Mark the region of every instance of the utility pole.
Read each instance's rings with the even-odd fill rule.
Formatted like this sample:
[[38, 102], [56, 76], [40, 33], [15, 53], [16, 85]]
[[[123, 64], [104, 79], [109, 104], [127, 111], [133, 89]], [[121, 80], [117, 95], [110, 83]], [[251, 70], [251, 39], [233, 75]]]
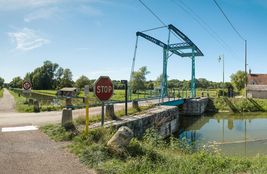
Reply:
[[246, 76], [245, 81], [245, 96], [247, 99], [247, 40], [245, 40], [245, 72]]
[[225, 73], [224, 66], [224, 53], [221, 57], [220, 55], [218, 61], [219, 59], [219, 63], [222, 59], [223, 67], [223, 97], [224, 95], [224, 89], [225, 85], [224, 84], [224, 71]]

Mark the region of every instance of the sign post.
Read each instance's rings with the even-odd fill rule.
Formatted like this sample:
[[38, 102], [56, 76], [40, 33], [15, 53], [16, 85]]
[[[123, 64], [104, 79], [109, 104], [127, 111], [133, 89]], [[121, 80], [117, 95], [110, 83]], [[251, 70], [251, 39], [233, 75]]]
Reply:
[[84, 88], [85, 99], [86, 109], [86, 127], [85, 131], [86, 135], [88, 135], [89, 125], [89, 97], [88, 99], [89, 91], [89, 85], [86, 85]]
[[94, 86], [94, 93], [97, 98], [102, 102], [101, 117], [101, 126], [104, 126], [104, 102], [108, 100], [112, 97], [113, 93], [113, 84], [111, 80], [108, 76], [101, 76], [95, 81]]
[[31, 93], [32, 83], [31, 85], [30, 81], [23, 81], [22, 87], [23, 89], [23, 93], [24, 93], [26, 97], [30, 97]]
[[127, 110], [128, 112], [128, 106], [127, 108], [128, 100], [128, 92], [127, 94], [128, 90], [128, 81], [126, 80], [121, 80], [121, 84], [122, 82], [125, 86], [125, 115], [128, 115]]

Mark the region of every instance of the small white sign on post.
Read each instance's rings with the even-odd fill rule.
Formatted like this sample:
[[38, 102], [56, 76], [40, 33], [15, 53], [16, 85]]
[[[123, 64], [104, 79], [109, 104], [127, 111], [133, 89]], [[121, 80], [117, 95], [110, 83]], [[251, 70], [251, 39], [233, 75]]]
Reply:
[[85, 96], [88, 96], [89, 94], [89, 85], [85, 85], [84, 90]]

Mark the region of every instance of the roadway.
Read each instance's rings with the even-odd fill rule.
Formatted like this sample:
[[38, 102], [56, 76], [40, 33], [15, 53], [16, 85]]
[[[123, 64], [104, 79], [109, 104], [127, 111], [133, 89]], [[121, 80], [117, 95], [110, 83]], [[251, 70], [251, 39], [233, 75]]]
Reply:
[[[4, 97], [0, 100], [0, 103], [8, 103], [10, 104], [6, 104], [0, 105], [0, 128], [3, 127], [12, 126], [33, 125], [40, 126], [51, 123], [61, 123], [62, 111], [52, 111], [48, 112], [32, 113], [19, 113], [15, 112], [14, 107], [14, 99], [12, 95], [5, 89], [4, 93]], [[89, 117], [95, 116], [101, 114], [101, 107], [93, 107], [89, 108]], [[85, 115], [85, 109], [76, 109], [78, 110], [73, 110], [73, 117], [74, 119]], [[139, 104], [141, 106], [153, 104], [157, 104], [159, 103], [159, 99], [151, 99], [153, 100], [140, 101]], [[117, 103], [113, 105], [115, 111], [123, 110], [125, 105], [124, 103]], [[3, 106], [6, 106], [11, 104], [11, 102], [13, 107], [9, 108], [10, 109], [9, 111], [6, 107], [3, 110]], [[128, 108], [131, 108], [131, 102], [128, 103]], [[165, 102], [169, 99], [164, 99]]]

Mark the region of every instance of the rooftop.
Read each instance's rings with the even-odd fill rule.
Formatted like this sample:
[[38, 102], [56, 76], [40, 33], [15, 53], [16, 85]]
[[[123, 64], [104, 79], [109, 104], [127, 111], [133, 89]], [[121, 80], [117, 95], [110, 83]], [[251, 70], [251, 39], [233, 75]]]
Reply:
[[248, 84], [251, 85], [267, 85], [267, 74], [249, 74], [248, 77]]

